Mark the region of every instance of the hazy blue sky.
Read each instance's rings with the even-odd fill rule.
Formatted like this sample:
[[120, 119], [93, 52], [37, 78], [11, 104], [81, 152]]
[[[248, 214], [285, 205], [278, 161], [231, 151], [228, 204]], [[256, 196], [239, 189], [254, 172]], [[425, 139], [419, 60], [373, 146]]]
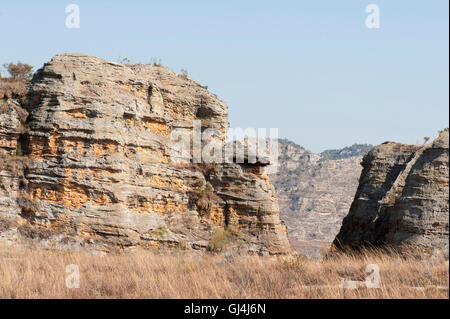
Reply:
[[[130, 58], [134, 62], [148, 63], [152, 57], [158, 57], [175, 72], [184, 67], [195, 78], [228, 103], [230, 124], [234, 127], [279, 127], [279, 136], [288, 138], [314, 151], [342, 147], [356, 142], [378, 144], [387, 140], [411, 143], [422, 141], [424, 136], [436, 136], [437, 130], [448, 126], [449, 39], [448, 0], [420, 1], [357, 1], [241, 1], [58, 1], [8, 1], [0, 0], [0, 63], [20, 60], [39, 67], [57, 53], [74, 52], [87, 53], [115, 61], [121, 56]], [[65, 28], [65, 7], [72, 2], [80, 6], [80, 29]], [[369, 29], [365, 27], [366, 5], [376, 3], [380, 9], [380, 29]]]

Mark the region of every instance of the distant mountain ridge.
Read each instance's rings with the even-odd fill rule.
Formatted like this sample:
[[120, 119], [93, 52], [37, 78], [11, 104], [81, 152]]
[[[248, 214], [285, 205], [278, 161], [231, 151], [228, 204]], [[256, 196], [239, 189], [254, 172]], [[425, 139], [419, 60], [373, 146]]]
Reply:
[[327, 249], [340, 229], [342, 221], [348, 212], [356, 191], [360, 174], [362, 168], [360, 164], [363, 155], [373, 147], [367, 144], [356, 144], [341, 149], [327, 150], [319, 154], [310, 151], [292, 141], [285, 139], [278, 139], [279, 154], [277, 173], [269, 175], [274, 185], [279, 204], [281, 219], [286, 223], [291, 246], [300, 253], [311, 256], [319, 256], [322, 250]]
[[369, 152], [374, 146], [370, 144], [356, 144], [356, 143], [351, 146], [342, 148], [343, 149], [334, 149], [326, 150], [320, 153], [323, 159], [329, 159], [334, 160], [348, 158], [358, 156], [363, 156]]

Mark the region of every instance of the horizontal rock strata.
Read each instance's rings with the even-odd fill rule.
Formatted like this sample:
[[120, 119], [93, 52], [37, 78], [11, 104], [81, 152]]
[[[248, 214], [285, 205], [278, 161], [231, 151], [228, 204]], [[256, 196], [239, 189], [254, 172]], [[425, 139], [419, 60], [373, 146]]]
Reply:
[[357, 249], [364, 246], [377, 246], [413, 249], [420, 253], [428, 253], [441, 252], [448, 254], [449, 226], [449, 136], [444, 133], [431, 143], [423, 146], [403, 144], [388, 142], [378, 146], [365, 156], [362, 163], [363, 167], [357, 191], [349, 213], [345, 218], [334, 243], [339, 249]]
[[[290, 250], [285, 227], [279, 218], [278, 206], [273, 187], [259, 165], [228, 163], [213, 164], [181, 162], [172, 155], [176, 146], [170, 135], [174, 130], [188, 134], [194, 133], [194, 121], [201, 121], [201, 131], [211, 127], [218, 133], [209, 137], [220, 143], [224, 141], [228, 126], [227, 105], [198, 83], [186, 77], [172, 72], [163, 66], [138, 65], [123, 65], [80, 54], [64, 54], [55, 57], [34, 74], [25, 104], [28, 113], [25, 132], [16, 136], [29, 162], [23, 172], [25, 182], [20, 187], [11, 185], [19, 194], [19, 199], [8, 199], [21, 207], [0, 210], [0, 220], [9, 225], [0, 231], [9, 242], [30, 241], [38, 245], [71, 249], [90, 249], [98, 251], [124, 250], [138, 247], [159, 249], [163, 247], [187, 249], [208, 249], [216, 231], [227, 228], [230, 240], [238, 241], [242, 250], [264, 254], [282, 254]], [[10, 148], [15, 149], [13, 140]]]

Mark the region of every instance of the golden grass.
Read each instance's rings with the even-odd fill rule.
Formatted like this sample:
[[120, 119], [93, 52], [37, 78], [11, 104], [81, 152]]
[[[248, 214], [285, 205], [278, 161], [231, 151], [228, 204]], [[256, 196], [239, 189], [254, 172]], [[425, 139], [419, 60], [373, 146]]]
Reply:
[[[170, 254], [162, 254], [147, 252], [140, 252], [117, 255], [94, 256], [87, 253], [73, 253], [58, 251], [43, 251], [20, 250], [16, 249], [0, 249], [0, 298], [449, 298], [449, 267], [448, 260], [421, 261], [413, 258], [403, 258], [397, 255], [388, 255], [378, 252], [369, 252], [359, 255], [339, 255], [322, 261], [307, 260], [297, 257], [273, 257], [241, 256], [227, 257], [222, 255], [178, 253]], [[368, 264], [377, 264], [380, 269], [380, 288], [361, 287], [357, 289], [350, 289], [339, 287], [340, 279], [364, 280], [368, 274], [364, 272]], [[77, 264], [80, 271], [80, 288], [66, 288], [66, 277], [71, 274], [65, 272], [68, 264]]]

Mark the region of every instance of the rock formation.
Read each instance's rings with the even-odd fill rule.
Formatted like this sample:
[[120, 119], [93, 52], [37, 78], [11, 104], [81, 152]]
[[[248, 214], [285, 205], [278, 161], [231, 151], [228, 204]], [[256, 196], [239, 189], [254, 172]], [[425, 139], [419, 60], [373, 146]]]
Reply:
[[219, 143], [224, 141], [228, 126], [227, 105], [194, 80], [172, 72], [164, 66], [137, 65], [124, 65], [81, 54], [65, 54], [56, 56], [34, 74], [24, 105], [29, 114], [24, 124], [24, 132], [17, 131], [18, 124], [12, 105], [0, 118], [1, 145], [9, 144], [5, 149], [12, 155], [19, 147], [25, 156], [20, 173], [15, 175], [7, 165], [2, 165], [0, 171], [3, 191], [0, 195], [0, 241], [12, 243], [32, 243], [45, 247], [106, 251], [132, 249], [137, 247], [150, 248], [175, 247], [186, 249], [206, 249], [216, 229], [227, 228], [246, 251], [264, 254], [280, 254], [290, 251], [286, 228], [280, 220], [278, 206], [273, 186], [258, 164], [219, 163], [215, 164], [180, 162], [171, 155], [177, 146], [170, 136], [174, 129], [190, 135], [194, 129], [194, 120], [201, 120], [201, 131], [211, 127], [218, 133], [209, 137]]
[[26, 163], [26, 159], [15, 155], [22, 150], [18, 149], [20, 137], [24, 130], [24, 124], [28, 113], [20, 106], [26, 93], [26, 81], [22, 80], [18, 80], [0, 79], [0, 241], [8, 241], [11, 234], [9, 230], [11, 225], [11, 221], [20, 215], [21, 211], [17, 200], [20, 192], [20, 187], [24, 185], [24, 170]]
[[278, 140], [279, 147], [278, 168], [276, 174], [271, 174], [270, 177], [274, 185], [279, 202], [281, 219], [286, 223], [292, 248], [302, 254], [313, 257], [317, 257], [328, 250], [340, 228], [343, 219], [347, 214], [356, 191], [361, 170], [360, 163], [363, 155], [371, 149], [372, 145], [356, 145], [338, 150], [328, 150], [317, 155], [294, 143], [284, 139]]
[[449, 136], [445, 133], [441, 133], [437, 139], [426, 145], [407, 145], [390, 142], [385, 143], [376, 147], [363, 158], [363, 170], [360, 177], [358, 189], [348, 215], [344, 219], [342, 227], [334, 242], [339, 249], [357, 249], [363, 246], [387, 246], [400, 249], [413, 249], [420, 253], [431, 253], [441, 251], [448, 254], [449, 243]]

